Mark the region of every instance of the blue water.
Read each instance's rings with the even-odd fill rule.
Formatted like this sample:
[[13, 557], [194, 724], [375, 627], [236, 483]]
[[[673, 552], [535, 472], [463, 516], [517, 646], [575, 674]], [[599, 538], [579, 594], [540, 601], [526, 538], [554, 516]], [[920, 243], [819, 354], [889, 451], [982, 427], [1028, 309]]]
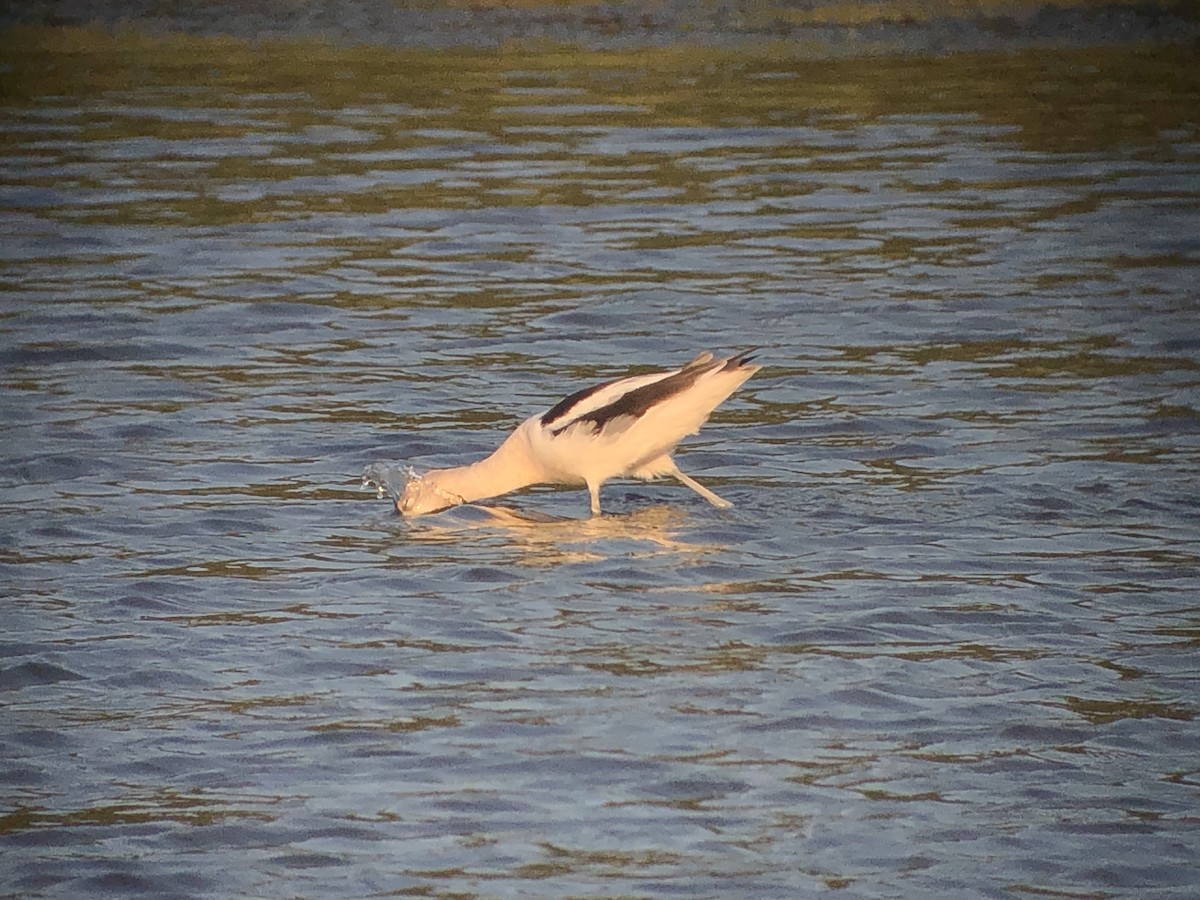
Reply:
[[[597, 57], [463, 55], [430, 70], [426, 58], [331, 49], [315, 68], [238, 45], [184, 44], [136, 64], [100, 42], [54, 74], [34, 55], [13, 62], [25, 90], [3, 106], [0, 569], [2, 573], [0, 893], [16, 896], [682, 896], [1191, 897], [1200, 878], [1198, 620], [1200, 144], [1189, 82], [1170, 82], [1141, 51], [854, 63], [814, 85], [812, 69], [776, 57], [664, 56], [633, 72]], [[407, 522], [358, 483], [365, 464], [444, 466], [482, 458], [522, 419], [595, 380], [688, 361], [696, 352], [762, 344], [764, 367], [678, 455], [682, 468], [736, 504], [723, 512], [677, 484], [607, 484], [603, 518], [588, 519], [586, 491], [535, 490], [508, 498], [508, 520], [469, 507]], [[1089, 70], [1106, 91], [1079, 89]]]

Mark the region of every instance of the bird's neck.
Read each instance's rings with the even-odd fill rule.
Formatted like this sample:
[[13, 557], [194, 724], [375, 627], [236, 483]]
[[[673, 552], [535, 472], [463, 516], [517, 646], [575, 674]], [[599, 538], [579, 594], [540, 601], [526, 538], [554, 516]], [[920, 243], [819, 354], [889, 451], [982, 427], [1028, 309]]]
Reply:
[[539, 482], [539, 476], [526, 451], [514, 434], [487, 458], [471, 465], [433, 471], [426, 474], [441, 492], [451, 495], [466, 503], [498, 496]]

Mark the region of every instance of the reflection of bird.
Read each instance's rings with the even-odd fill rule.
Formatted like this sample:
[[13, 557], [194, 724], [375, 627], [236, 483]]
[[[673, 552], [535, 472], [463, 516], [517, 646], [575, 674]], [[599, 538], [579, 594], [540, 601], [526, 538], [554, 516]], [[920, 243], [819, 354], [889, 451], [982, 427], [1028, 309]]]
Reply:
[[685, 436], [696, 433], [716, 408], [762, 366], [751, 364], [753, 351], [745, 351], [721, 360], [705, 351], [680, 369], [627, 377], [588, 388], [569, 396], [545, 412], [523, 422], [490, 457], [469, 466], [431, 471], [411, 476], [395, 506], [402, 515], [415, 516], [541, 484], [586, 486], [590, 493], [592, 515], [600, 514], [599, 490], [602, 482], [619, 476], [648, 480], [669, 475], [721, 508], [732, 505], [681, 472], [670, 455]]

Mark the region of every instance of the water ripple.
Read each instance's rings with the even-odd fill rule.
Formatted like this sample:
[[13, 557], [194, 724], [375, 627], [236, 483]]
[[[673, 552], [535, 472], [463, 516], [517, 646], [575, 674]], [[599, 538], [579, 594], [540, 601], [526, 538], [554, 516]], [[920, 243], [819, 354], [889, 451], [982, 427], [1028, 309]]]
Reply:
[[[1178, 47], [838, 61], [692, 50], [626, 57], [517, 51], [430, 55], [314, 47], [320, 65], [284, 46], [86, 36], [63, 30], [80, 67], [54, 67], [61, 45], [10, 49], [3, 177], [0, 562], [6, 594], [0, 883], [21, 896], [156, 895], [352, 894], [577, 894], [794, 896], [834, 889], [865, 896], [997, 894], [1189, 896], [1196, 881], [1198, 515], [1196, 267], [1200, 258], [1193, 49]], [[516, 422], [588, 383], [717, 348], [761, 344], [766, 367], [681, 450], [680, 463], [737, 504], [719, 512], [671, 483], [608, 486], [609, 516], [590, 520], [583, 491], [540, 490], [408, 522], [358, 486], [367, 464], [450, 466], [482, 457]]]

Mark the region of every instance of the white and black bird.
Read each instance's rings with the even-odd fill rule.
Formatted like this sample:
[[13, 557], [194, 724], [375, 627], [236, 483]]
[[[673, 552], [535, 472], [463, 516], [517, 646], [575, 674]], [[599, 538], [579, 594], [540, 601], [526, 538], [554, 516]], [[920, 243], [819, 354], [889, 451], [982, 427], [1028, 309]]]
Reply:
[[588, 487], [593, 515], [601, 514], [599, 491], [605, 481], [620, 477], [648, 480], [669, 476], [692, 489], [718, 508], [732, 505], [679, 470], [671, 454], [683, 438], [698, 431], [718, 405], [762, 367], [751, 364], [753, 349], [720, 360], [704, 351], [680, 369], [631, 376], [596, 385], [570, 395], [545, 412], [527, 419], [487, 458], [468, 466], [432, 470], [420, 475], [411, 474], [395, 507], [404, 516], [422, 515], [540, 484]]

